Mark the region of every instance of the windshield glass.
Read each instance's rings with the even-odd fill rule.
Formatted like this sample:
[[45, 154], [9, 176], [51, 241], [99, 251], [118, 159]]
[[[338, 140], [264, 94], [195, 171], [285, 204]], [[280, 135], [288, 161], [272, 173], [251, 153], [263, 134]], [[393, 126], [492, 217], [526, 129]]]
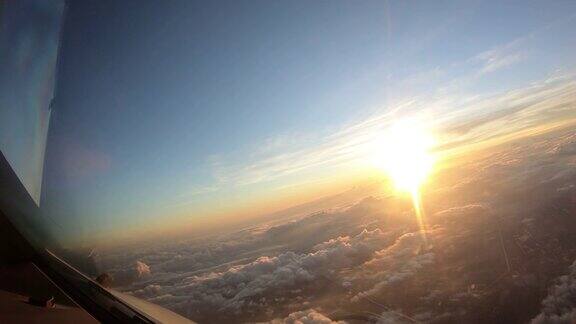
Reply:
[[0, 4], [0, 149], [18, 177], [37, 205], [40, 200], [43, 169], [51, 102], [54, 90], [57, 57], [64, 10], [64, 1], [54, 1], [50, 2], [28, 1], [13, 1]]
[[[435, 2], [377, 1], [68, 1], [61, 37], [57, 78], [48, 134], [39, 223], [47, 234], [46, 248], [107, 288], [162, 306], [199, 323], [273, 322], [278, 323], [459, 323], [576, 321], [576, 47], [576, 1], [447, 1]], [[13, 93], [10, 86], [22, 86], [37, 79], [14, 79], [11, 66], [1, 72], [0, 148], [5, 155], [25, 146], [6, 137], [21, 130], [2, 116], [20, 113], [8, 100], [27, 98], [26, 111], [42, 115], [27, 124], [42, 134], [50, 97]], [[44, 157], [36, 150], [20, 151], [10, 165], [24, 173]], [[6, 47], [13, 26], [3, 20], [0, 53], [20, 54], [30, 43]], [[34, 50], [29, 62], [54, 61], [53, 43]]]

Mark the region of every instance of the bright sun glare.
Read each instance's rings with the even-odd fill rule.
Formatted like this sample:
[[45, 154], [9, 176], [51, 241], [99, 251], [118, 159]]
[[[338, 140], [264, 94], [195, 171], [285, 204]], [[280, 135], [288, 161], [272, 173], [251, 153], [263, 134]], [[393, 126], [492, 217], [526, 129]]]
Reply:
[[380, 136], [375, 143], [374, 152], [375, 156], [374, 159], [377, 167], [385, 172], [391, 179], [398, 190], [405, 191], [413, 194], [417, 191], [430, 173], [434, 164], [434, 158], [430, 151], [434, 144], [434, 139], [430, 132], [419, 122], [415, 120], [404, 120], [396, 123]]
[[414, 211], [421, 231], [424, 244], [426, 244], [426, 224], [423, 207], [422, 208], [420, 188], [432, 170], [435, 160], [431, 150], [435, 143], [434, 138], [424, 125], [416, 120], [404, 120], [396, 123], [385, 132], [375, 141], [373, 150], [374, 154], [374, 161], [377, 167], [383, 170], [392, 180], [397, 190], [410, 193], [413, 203]]

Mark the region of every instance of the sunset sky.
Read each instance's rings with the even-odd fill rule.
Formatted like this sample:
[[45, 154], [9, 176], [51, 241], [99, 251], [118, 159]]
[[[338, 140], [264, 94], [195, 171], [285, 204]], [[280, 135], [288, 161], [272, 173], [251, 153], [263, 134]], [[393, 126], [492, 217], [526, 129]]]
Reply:
[[576, 1], [487, 3], [476, 1], [407, 2], [395, 1], [319, 1], [179, 2], [177, 6], [158, 1], [106, 2], [89, 4], [73, 3], [68, 9], [63, 35], [57, 94], [57, 109], [53, 112], [45, 172], [45, 209], [64, 233], [72, 235], [157, 226], [164, 228], [194, 228], [194, 220], [230, 222], [275, 211], [349, 189], [365, 181], [383, 178], [371, 163], [376, 138], [397, 121], [412, 117], [427, 125], [437, 140], [435, 151], [444, 153], [473, 144], [493, 142], [574, 121], [575, 113], [561, 105], [575, 97]]

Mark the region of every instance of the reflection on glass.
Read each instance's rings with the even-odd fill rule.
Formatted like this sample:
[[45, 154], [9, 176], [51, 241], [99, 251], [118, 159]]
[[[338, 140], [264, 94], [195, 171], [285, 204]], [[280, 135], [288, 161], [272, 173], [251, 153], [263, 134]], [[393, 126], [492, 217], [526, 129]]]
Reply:
[[65, 1], [6, 1], [0, 5], [0, 149], [36, 203], [40, 204], [40, 198], [46, 140], [50, 115], [50, 104], [53, 96], [57, 55]]
[[[236, 2], [70, 1], [61, 46], [56, 105], [48, 140], [42, 210], [43, 225], [57, 240], [57, 254], [108, 288], [160, 305], [200, 323], [275, 322], [349, 322], [517, 323], [576, 320], [576, 265], [576, 76], [575, 72], [576, 2], [414, 3], [377, 1], [283, 2], [256, 1]], [[15, 130], [1, 128], [2, 144], [18, 152], [30, 146], [8, 143], [4, 135]], [[40, 80], [27, 74], [26, 82]], [[18, 83], [2, 82], [9, 89]]]

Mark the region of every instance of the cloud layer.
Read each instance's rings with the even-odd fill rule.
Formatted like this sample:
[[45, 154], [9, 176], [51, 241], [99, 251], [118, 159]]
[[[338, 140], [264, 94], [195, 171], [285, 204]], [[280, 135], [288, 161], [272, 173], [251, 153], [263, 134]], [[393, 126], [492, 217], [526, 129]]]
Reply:
[[[509, 322], [546, 322], [572, 319], [575, 306], [571, 304], [574, 266], [550, 288], [550, 296], [541, 301], [548, 291], [546, 284], [564, 272], [576, 257], [572, 235], [576, 225], [572, 220], [576, 212], [573, 205], [576, 158], [574, 134], [568, 129], [560, 129], [550, 133], [517, 140], [514, 145], [489, 150], [462, 164], [440, 170], [423, 190], [427, 227], [421, 231], [412, 210], [412, 204], [405, 196], [384, 194], [362, 199], [347, 207], [323, 208], [303, 216], [297, 213], [293, 216], [217, 236], [144, 246], [135, 251], [123, 250], [97, 253], [100, 265], [112, 274], [118, 289], [166, 307], [201, 323], [220, 322], [326, 323], [353, 321], [378, 322], [490, 322], [503, 319]], [[542, 302], [542, 314], [536, 314]]]

